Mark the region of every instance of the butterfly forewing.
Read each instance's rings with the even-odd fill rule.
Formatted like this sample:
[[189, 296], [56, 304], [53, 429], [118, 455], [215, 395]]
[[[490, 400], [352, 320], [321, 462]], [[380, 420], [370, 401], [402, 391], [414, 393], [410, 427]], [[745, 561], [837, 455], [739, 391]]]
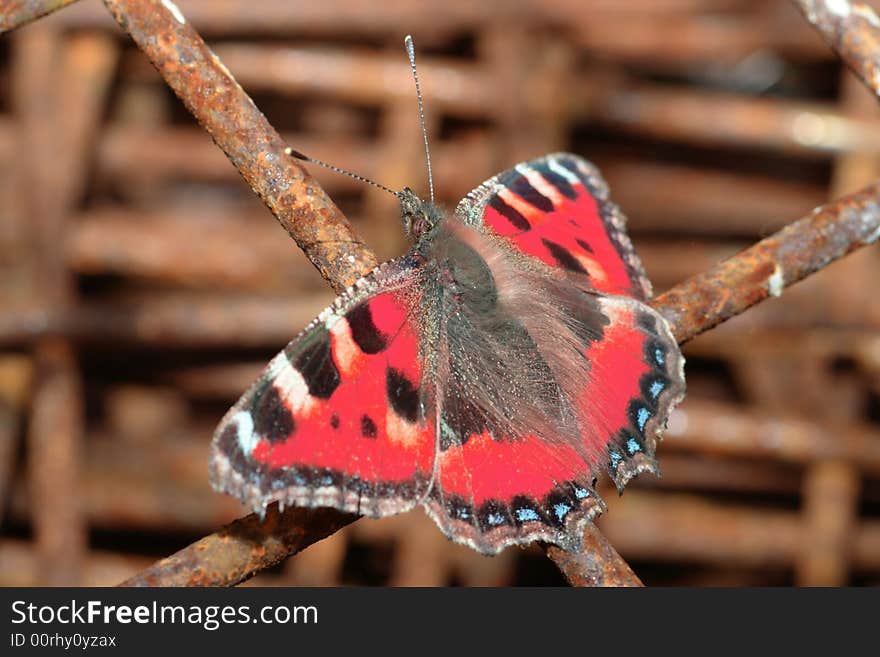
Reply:
[[301, 506], [328, 506], [375, 517], [412, 508], [427, 493], [433, 468], [435, 447], [433, 424], [424, 417], [433, 402], [422, 380], [421, 361], [413, 314], [418, 304], [415, 267], [403, 259], [382, 265], [343, 294], [271, 361], [259, 379], [226, 415], [215, 432], [212, 451], [212, 479], [215, 487], [235, 495], [258, 511], [272, 501]]
[[625, 231], [626, 221], [619, 209], [609, 198], [607, 185], [595, 167], [581, 157], [566, 153], [556, 153], [520, 164], [486, 181], [465, 197], [456, 209], [456, 214], [466, 222], [507, 238], [521, 251], [538, 258], [546, 264], [589, 277], [591, 287], [597, 291], [612, 294], [623, 294], [644, 300], [651, 297], [650, 283]]

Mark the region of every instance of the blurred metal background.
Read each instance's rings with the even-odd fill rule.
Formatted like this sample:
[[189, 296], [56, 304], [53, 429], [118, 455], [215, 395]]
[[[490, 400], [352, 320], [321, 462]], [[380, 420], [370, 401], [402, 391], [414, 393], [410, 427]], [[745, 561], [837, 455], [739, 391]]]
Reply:
[[[332, 298], [329, 288], [97, 0], [85, 0], [0, 39], [0, 585], [114, 584], [244, 512], [236, 502], [209, 490], [206, 450], [214, 425], [274, 353]], [[662, 291], [835, 197], [880, 178], [880, 118], [874, 97], [857, 83], [789, 2], [749, 0], [533, 0], [517, 2], [323, 0], [319, 3], [260, 0], [180, 0], [177, 5], [293, 147], [394, 187], [425, 188], [424, 162], [414, 92], [402, 41], [407, 32], [415, 36], [439, 198], [449, 207], [479, 182], [519, 160], [562, 149], [582, 154], [601, 166], [657, 291]], [[605, 485], [609, 511], [598, 524], [647, 585], [827, 585], [880, 583], [880, 259], [876, 247], [856, 254], [687, 345], [688, 395], [658, 451], [664, 478], [641, 477], [620, 498]], [[512, 550], [490, 559], [449, 543], [420, 510], [381, 521], [360, 521], [254, 580], [253, 584], [505, 585], [562, 583], [561, 576], [539, 550]], [[347, 178], [309, 167], [383, 259], [405, 251], [396, 199]], [[66, 330], [51, 330], [59, 313]]]

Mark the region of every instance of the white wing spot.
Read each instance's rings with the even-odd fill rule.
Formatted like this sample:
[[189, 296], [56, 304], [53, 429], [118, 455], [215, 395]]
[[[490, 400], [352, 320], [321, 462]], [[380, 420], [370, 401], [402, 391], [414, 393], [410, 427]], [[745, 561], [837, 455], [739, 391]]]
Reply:
[[361, 357], [362, 353], [354, 341], [348, 321], [343, 316], [330, 326], [329, 331], [331, 335], [333, 349], [332, 351], [334, 360], [342, 375], [346, 377], [352, 376], [358, 370], [358, 361]]
[[316, 400], [310, 395], [307, 384], [302, 376], [289, 362], [283, 351], [275, 357], [270, 365], [270, 369], [275, 373], [275, 384], [282, 398], [289, 404], [289, 408], [292, 413], [308, 415], [316, 404]]
[[417, 446], [419, 435], [419, 425], [416, 423], [410, 423], [399, 416], [389, 405], [386, 412], [386, 433], [389, 441], [404, 448], [411, 449]]
[[250, 456], [258, 441], [258, 437], [254, 434], [254, 424], [250, 412], [243, 410], [235, 414], [232, 419], [236, 427], [238, 444], [241, 450], [245, 455]]
[[567, 199], [560, 193], [556, 187], [552, 185], [536, 171], [524, 165], [519, 165], [515, 169], [527, 179], [532, 186], [541, 194], [550, 199], [555, 208], [564, 203]]
[[577, 175], [568, 169], [561, 165], [554, 159], [548, 159], [548, 165], [551, 170], [564, 178], [571, 184], [582, 184]]
[[880, 20], [874, 10], [869, 6], [861, 4], [857, 4], [852, 9], [853, 12], [869, 21], [874, 27], [880, 27]]
[[583, 254], [572, 252], [572, 256], [578, 261], [592, 279], [605, 282], [608, 280], [608, 275], [604, 268], [594, 259]]
[[839, 16], [844, 17], [848, 16], [852, 10], [848, 0], [826, 0], [825, 4], [827, 9], [831, 12]]

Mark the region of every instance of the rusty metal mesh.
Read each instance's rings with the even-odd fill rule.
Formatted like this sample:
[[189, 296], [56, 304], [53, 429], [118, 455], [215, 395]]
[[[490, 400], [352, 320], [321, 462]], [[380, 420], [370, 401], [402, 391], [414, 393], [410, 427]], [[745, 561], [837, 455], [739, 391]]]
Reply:
[[[213, 425], [275, 352], [332, 298], [332, 292], [240, 177], [245, 177], [325, 276], [339, 286], [371, 264], [372, 253], [326, 237], [348, 231], [344, 217], [318, 197], [325, 188], [363, 240], [382, 260], [405, 250], [395, 198], [324, 170], [311, 170], [320, 184], [287, 202], [237, 147], [256, 137], [205, 70], [194, 72], [176, 60], [170, 73], [205, 100], [188, 100], [190, 110], [226, 123], [213, 137], [240, 169], [232, 166], [99, 2], [85, 0], [5, 36], [0, 43], [0, 575], [1, 585], [116, 584], [243, 513], [237, 502], [209, 490], [206, 453]], [[450, 206], [480, 181], [519, 160], [562, 148], [583, 154], [599, 165], [630, 222], [630, 233], [659, 293], [830, 201], [880, 179], [880, 119], [874, 99], [791, 4], [744, 0], [535, 1], [518, 3], [448, 1], [279, 3], [268, 0], [179, 1], [178, 7], [281, 135], [283, 143], [396, 188], [424, 186], [423, 146], [402, 35], [417, 39], [438, 197]], [[693, 340], [685, 348], [689, 392], [658, 451], [664, 477], [637, 479], [621, 498], [604, 488], [610, 509], [597, 525], [646, 584], [849, 584], [880, 580], [880, 262], [876, 247], [857, 253], [770, 301]], [[486, 558], [448, 542], [419, 510], [390, 519], [357, 521], [251, 581], [255, 584], [553, 584], [565, 581], [537, 547]], [[330, 226], [325, 233], [304, 231], [299, 200], [307, 192]], [[122, 14], [143, 2], [106, 2]], [[4, 19], [30, 3], [5, 2]]]

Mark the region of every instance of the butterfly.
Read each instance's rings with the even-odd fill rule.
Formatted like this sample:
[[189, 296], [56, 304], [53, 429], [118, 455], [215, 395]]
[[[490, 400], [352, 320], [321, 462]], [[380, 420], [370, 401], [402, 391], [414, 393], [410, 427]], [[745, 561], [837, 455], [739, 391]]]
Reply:
[[213, 438], [210, 467], [213, 486], [260, 512], [269, 504], [326, 507], [373, 517], [400, 513], [421, 505], [449, 538], [485, 554], [496, 554], [507, 546], [539, 540], [578, 550], [585, 524], [606, 507], [595, 491], [596, 476], [605, 469], [620, 491], [640, 472], [658, 473], [654, 448], [671, 410], [685, 395], [684, 360], [665, 319], [650, 307], [651, 285], [625, 231], [625, 219], [596, 168], [578, 155], [557, 152], [516, 166], [478, 185], [450, 214], [406, 188], [398, 194], [404, 226], [413, 243], [406, 255], [380, 265], [344, 292], [279, 353], [219, 424]]

